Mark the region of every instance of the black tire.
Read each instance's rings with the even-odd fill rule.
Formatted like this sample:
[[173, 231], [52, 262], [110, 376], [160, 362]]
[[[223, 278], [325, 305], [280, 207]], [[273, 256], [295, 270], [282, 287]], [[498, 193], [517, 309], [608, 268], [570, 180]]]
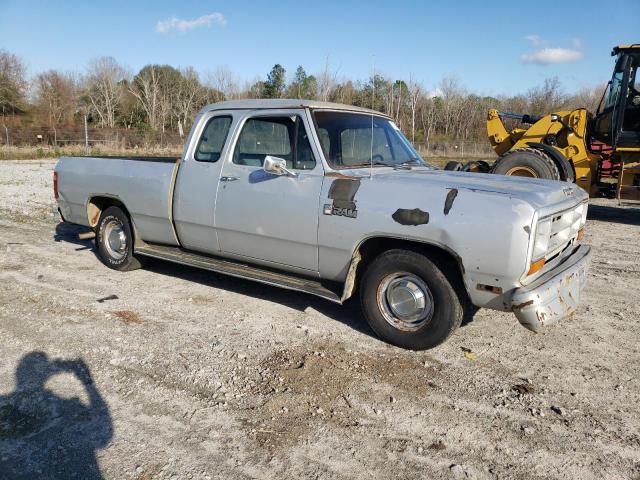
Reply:
[[497, 160], [492, 169], [492, 173], [497, 174], [518, 176], [555, 180], [561, 179], [559, 170], [553, 160], [542, 151], [532, 148], [523, 148], [510, 151]]
[[491, 167], [488, 162], [481, 160], [476, 161], [472, 161], [468, 163], [464, 166], [463, 171], [467, 171], [481, 173], [487, 173], [491, 171]]
[[[120, 271], [131, 271], [142, 267], [142, 261], [133, 254], [133, 249], [134, 239], [129, 218], [119, 207], [111, 206], [104, 210], [101, 215], [96, 230], [96, 236], [95, 240], [100, 260], [109, 268]], [[114, 249], [109, 243], [108, 233], [118, 227], [124, 236], [124, 240], [122, 249]]]
[[[374, 332], [382, 339], [399, 347], [416, 350], [420, 350], [432, 348], [444, 342], [460, 325], [463, 318], [466, 293], [461, 291], [462, 283], [459, 274], [442, 262], [435, 262], [419, 251], [399, 249], [393, 249], [380, 254], [365, 269], [360, 286], [361, 304], [365, 318]], [[390, 278], [399, 275], [403, 278], [418, 278], [427, 288], [432, 301], [432, 312], [423, 323], [410, 330], [403, 328], [405, 324], [401, 319], [395, 318], [403, 327], [392, 324], [388, 319], [391, 312], [386, 296], [382, 290]]]
[[453, 171], [460, 171], [464, 168], [463, 167], [462, 163], [457, 161], [451, 161], [447, 162], [444, 168], [444, 170]]

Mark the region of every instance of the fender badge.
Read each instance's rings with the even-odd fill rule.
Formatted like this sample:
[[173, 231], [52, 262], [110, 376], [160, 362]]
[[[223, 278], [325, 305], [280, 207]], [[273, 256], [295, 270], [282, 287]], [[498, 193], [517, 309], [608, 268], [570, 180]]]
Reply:
[[352, 209], [346, 208], [336, 207], [330, 204], [324, 204], [323, 209], [323, 215], [331, 215], [342, 216], [350, 218], [357, 218], [357, 209]]

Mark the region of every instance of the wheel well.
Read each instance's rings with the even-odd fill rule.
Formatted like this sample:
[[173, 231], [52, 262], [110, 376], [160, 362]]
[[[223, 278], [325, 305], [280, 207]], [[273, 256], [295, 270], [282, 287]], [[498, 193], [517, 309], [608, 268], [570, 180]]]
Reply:
[[386, 237], [373, 237], [364, 241], [358, 248], [361, 259], [358, 265], [356, 273], [356, 280], [353, 291], [357, 290], [358, 284], [367, 265], [380, 254], [391, 249], [403, 249], [417, 251], [427, 256], [442, 269], [445, 274], [452, 272], [456, 278], [451, 279], [459, 285], [464, 285], [463, 278], [464, 268], [460, 258], [451, 251], [439, 246], [422, 242]]
[[123, 203], [118, 199], [112, 197], [100, 196], [96, 196], [91, 198], [87, 204], [87, 216], [90, 227], [95, 228], [100, 218], [101, 213], [107, 208], [112, 206], [116, 206], [123, 210], [127, 217], [131, 218], [127, 209]]

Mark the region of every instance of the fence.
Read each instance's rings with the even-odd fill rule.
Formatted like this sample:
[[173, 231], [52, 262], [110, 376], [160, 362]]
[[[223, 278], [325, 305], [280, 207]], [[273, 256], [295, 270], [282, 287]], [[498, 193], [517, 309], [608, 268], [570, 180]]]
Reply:
[[416, 142], [415, 147], [423, 157], [440, 157], [453, 158], [476, 157], [483, 157], [494, 158], [495, 154], [488, 141], [484, 142], [474, 141], [461, 142], [449, 141], [440, 141], [436, 142], [430, 142], [429, 144]]
[[0, 125], [0, 145], [17, 146], [36, 146], [62, 148], [69, 146], [83, 146], [88, 149], [97, 148], [112, 150], [145, 149], [181, 149], [184, 141], [177, 132], [145, 131], [128, 129], [92, 128], [85, 128], [81, 125], [77, 126], [67, 126], [55, 128], [48, 126], [14, 126]]
[[[113, 151], [141, 149], [146, 151], [161, 150], [178, 151], [182, 149], [184, 138], [174, 131], [148, 131], [120, 128], [86, 128], [82, 125], [76, 125], [54, 128], [49, 126], [15, 125], [15, 126], [0, 124], [0, 145], [62, 148], [67, 147], [83, 147], [87, 150], [96, 149]], [[465, 142], [445, 141], [433, 141], [428, 144], [417, 142], [415, 145], [420, 154], [426, 157], [456, 158], [473, 157], [486, 157], [491, 158], [495, 156], [488, 142], [470, 141]]]

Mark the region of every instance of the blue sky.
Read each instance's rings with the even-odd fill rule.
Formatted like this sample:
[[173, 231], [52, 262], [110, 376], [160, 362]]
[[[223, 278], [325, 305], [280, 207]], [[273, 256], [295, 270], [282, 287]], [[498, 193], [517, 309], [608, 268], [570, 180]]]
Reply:
[[284, 65], [290, 75], [300, 63], [310, 74], [322, 71], [327, 57], [340, 78], [364, 79], [370, 76], [374, 62], [376, 71], [393, 78], [413, 78], [432, 89], [444, 75], [454, 75], [469, 89], [480, 94], [519, 93], [542, 83], [546, 77], [558, 76], [567, 92], [608, 80], [612, 70], [611, 47], [619, 43], [640, 42], [640, 0], [607, 0], [508, 2], [504, 1], [332, 1], [187, 1], [64, 1], [0, 0], [0, 47], [22, 56], [31, 74], [52, 68], [82, 73], [89, 60], [102, 55], [112, 56], [135, 71], [148, 63], [167, 63], [174, 66], [192, 66], [202, 73], [224, 64], [241, 78], [249, 80], [265, 75], [276, 62]]

